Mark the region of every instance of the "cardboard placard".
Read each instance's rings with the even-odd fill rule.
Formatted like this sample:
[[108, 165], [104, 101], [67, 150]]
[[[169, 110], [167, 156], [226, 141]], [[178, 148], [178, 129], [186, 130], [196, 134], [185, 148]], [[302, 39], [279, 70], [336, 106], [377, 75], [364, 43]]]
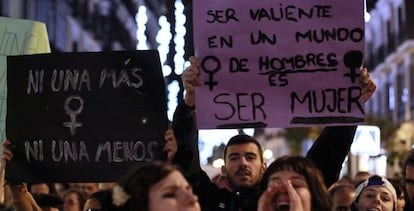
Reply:
[[364, 112], [360, 86], [358, 80], [360, 68], [362, 64], [364, 44], [364, 16], [363, 1], [358, 0], [342, 1], [320, 0], [260, 0], [254, 1], [224, 0], [193, 0], [195, 56], [200, 60], [200, 78], [203, 85], [197, 89], [196, 107], [197, 111], [197, 124], [200, 129], [224, 128], [263, 127], [297, 127], [324, 124], [329, 125], [356, 124], [364, 121]]
[[164, 133], [168, 126], [166, 110], [166, 97], [165, 86], [157, 51], [121, 51], [111, 52], [57, 53], [8, 57], [8, 102], [6, 130], [8, 139], [15, 144], [13, 160], [7, 165], [6, 176], [8, 182], [62, 182], [113, 181], [128, 170], [131, 165], [158, 159], [163, 159], [165, 155], [162, 151], [164, 144]]

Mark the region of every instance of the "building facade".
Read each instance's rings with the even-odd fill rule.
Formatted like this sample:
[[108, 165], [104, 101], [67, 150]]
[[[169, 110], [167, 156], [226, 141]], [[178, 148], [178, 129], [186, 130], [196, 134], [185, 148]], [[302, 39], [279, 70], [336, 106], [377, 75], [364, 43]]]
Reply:
[[371, 72], [372, 76], [377, 83], [378, 88], [372, 99], [368, 101], [366, 111], [370, 114], [381, 117], [387, 117], [395, 123], [400, 123], [411, 120], [414, 114], [414, 21], [413, 14], [414, 10], [414, 2], [406, 0], [381, 0], [376, 2], [375, 7], [369, 11], [370, 19], [366, 24], [366, 33], [365, 38], [366, 52], [365, 63]]
[[[385, 154], [389, 155], [406, 151], [413, 145], [414, 141], [413, 125], [410, 130], [405, 130], [406, 126], [402, 127], [414, 119], [414, 2], [410, 0], [367, 0], [367, 10], [369, 17], [365, 26], [365, 64], [371, 72], [371, 76], [377, 82], [377, 89], [374, 95], [366, 104], [366, 113], [377, 118], [387, 119], [395, 125], [401, 125], [400, 130], [395, 132], [395, 138], [392, 140], [381, 140], [390, 146]], [[393, 174], [400, 169], [396, 164], [395, 168], [391, 170]], [[397, 164], [401, 159], [387, 161]]]
[[137, 41], [136, 36], [137, 26], [135, 16], [138, 9], [139, 0], [0, 0], [0, 15], [6, 17], [34, 20], [42, 22], [46, 24], [52, 52], [98, 51], [119, 50], [132, 50], [136, 49]]

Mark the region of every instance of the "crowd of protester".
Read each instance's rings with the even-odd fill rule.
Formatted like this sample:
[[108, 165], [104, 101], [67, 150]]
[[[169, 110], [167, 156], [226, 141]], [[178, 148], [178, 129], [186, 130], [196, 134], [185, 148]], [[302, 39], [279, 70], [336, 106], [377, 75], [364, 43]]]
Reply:
[[[186, 93], [185, 100], [177, 108], [171, 129], [166, 132], [164, 149], [169, 154], [165, 161], [153, 161], [140, 164], [130, 170], [128, 174], [111, 183], [66, 183], [8, 184], [2, 180], [2, 190], [0, 196], [2, 210], [31, 211], [49, 210], [54, 211], [116, 211], [120, 210], [131, 211], [161, 211], [165, 210], [208, 211], [222, 210], [247, 211], [344, 211], [348, 210], [369, 211], [395, 211], [410, 210], [414, 200], [414, 152], [409, 154], [403, 168], [403, 178], [388, 178], [368, 172], [360, 172], [352, 177], [339, 177], [343, 162], [350, 150], [356, 126], [345, 126], [325, 127], [319, 137], [305, 156], [291, 155], [283, 156], [268, 164], [264, 162], [261, 146], [255, 138], [247, 135], [236, 135], [229, 140], [224, 151], [224, 163], [220, 177], [212, 181], [200, 167], [198, 144], [198, 131], [194, 124], [195, 94], [195, 87], [200, 85], [198, 74], [199, 62], [191, 56], [191, 65], [184, 72], [182, 77]], [[362, 97], [365, 102], [371, 97], [376, 87], [366, 69], [361, 69], [360, 83]], [[1, 173], [3, 180], [6, 163], [13, 158], [13, 152], [8, 146], [12, 143], [8, 140], [4, 140], [1, 161]]]

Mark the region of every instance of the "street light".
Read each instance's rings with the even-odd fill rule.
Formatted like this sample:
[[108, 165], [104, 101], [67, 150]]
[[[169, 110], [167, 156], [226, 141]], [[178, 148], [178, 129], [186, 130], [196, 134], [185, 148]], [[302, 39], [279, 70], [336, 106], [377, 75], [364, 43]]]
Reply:
[[224, 160], [221, 158], [217, 158], [219, 159], [214, 160], [212, 164], [214, 168], [221, 168], [224, 164]]
[[263, 156], [266, 160], [269, 160], [273, 158], [273, 154], [272, 150], [268, 149], [266, 149], [265, 151], [264, 149]]

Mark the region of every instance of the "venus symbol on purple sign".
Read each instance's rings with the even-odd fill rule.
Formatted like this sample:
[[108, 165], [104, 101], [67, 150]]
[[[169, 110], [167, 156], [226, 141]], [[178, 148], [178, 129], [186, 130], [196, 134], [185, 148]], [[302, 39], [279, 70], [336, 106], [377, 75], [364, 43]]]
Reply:
[[349, 68], [350, 72], [344, 74], [345, 77], [349, 77], [350, 78], [352, 83], [355, 83], [356, 79], [356, 78], [360, 76], [360, 74], [356, 72], [356, 68], [360, 68], [362, 63], [363, 57], [363, 55], [361, 51], [350, 51], [345, 54], [343, 60], [344, 58], [344, 62], [345, 66]]
[[[63, 126], [70, 128], [71, 135], [73, 136], [76, 132], [76, 128], [78, 127], [82, 127], [82, 123], [81, 122], [77, 122], [76, 117], [76, 116], [82, 112], [83, 108], [83, 101], [81, 97], [77, 96], [70, 96], [65, 100], [64, 104], [64, 108], [67, 115], [68, 114], [70, 117], [70, 122], [65, 122], [64, 121]], [[72, 101], [76, 101], [76, 99], [79, 103], [78, 107], [77, 109], [73, 109], [69, 106]]]
[[205, 56], [201, 63], [201, 66], [204, 72], [206, 72], [208, 75], [208, 79], [204, 84], [209, 86], [209, 90], [212, 91], [214, 87], [214, 86], [218, 85], [218, 82], [213, 80], [213, 75], [221, 69], [221, 64], [217, 57], [211, 56]]

